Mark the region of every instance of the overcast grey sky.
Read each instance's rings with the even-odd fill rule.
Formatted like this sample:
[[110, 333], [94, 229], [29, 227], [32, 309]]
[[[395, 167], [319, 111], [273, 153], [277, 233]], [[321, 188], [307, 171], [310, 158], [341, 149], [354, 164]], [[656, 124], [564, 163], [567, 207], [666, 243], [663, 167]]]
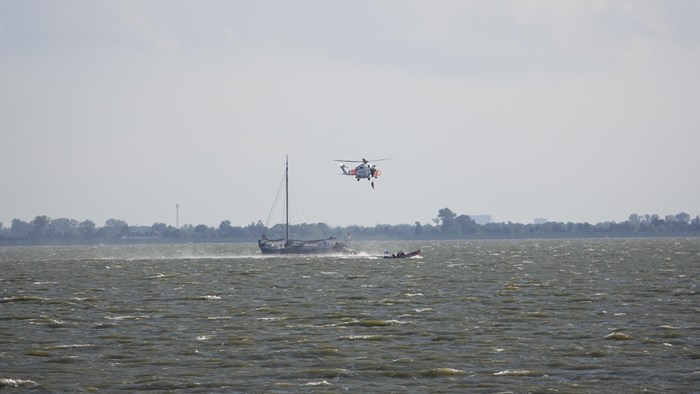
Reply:
[[[267, 218], [281, 179], [285, 154], [289, 155], [293, 192], [300, 222], [325, 222], [332, 226], [429, 223], [444, 206], [459, 214], [491, 214], [495, 221], [531, 222], [535, 218], [577, 222], [624, 221], [631, 214], [700, 214], [700, 131], [700, 2], [691, 0], [443, 1], [166, 1], [0, 0], [0, 221], [9, 227], [13, 218], [30, 221], [37, 215], [95, 221], [100, 227], [108, 217], [124, 220], [132, 225], [175, 224], [175, 204], [180, 204], [180, 223], [217, 225], [224, 219], [241, 226]], [[368, 182], [340, 176], [335, 159], [365, 158], [395, 157], [381, 164], [383, 174], [373, 191]]]

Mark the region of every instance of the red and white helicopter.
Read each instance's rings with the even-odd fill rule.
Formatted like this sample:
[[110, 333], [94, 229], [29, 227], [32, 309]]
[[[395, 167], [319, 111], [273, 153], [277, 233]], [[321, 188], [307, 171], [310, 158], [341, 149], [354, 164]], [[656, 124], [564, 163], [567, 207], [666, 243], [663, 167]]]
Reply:
[[[381, 174], [381, 170], [374, 164], [369, 163], [374, 162], [392, 159], [391, 158], [387, 158], [372, 160], [363, 159], [361, 160], [333, 160], [341, 163], [340, 167], [342, 171], [342, 175], [354, 176], [356, 180], [365, 179], [370, 180], [373, 178], [378, 178]], [[354, 168], [348, 168], [343, 162], [361, 163]], [[374, 189], [374, 181], [371, 181], [372, 188]]]

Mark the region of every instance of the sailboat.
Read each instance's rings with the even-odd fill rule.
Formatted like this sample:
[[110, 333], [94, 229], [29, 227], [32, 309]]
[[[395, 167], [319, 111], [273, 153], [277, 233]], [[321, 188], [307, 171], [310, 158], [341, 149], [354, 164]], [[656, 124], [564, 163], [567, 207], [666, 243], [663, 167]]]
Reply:
[[[285, 237], [278, 239], [267, 239], [265, 231], [258, 242], [260, 249], [263, 254], [348, 254], [352, 253], [347, 244], [347, 243], [338, 241], [335, 237], [330, 237], [325, 239], [311, 240], [295, 240], [290, 238], [289, 233], [289, 174], [288, 157], [286, 157], [284, 178], [285, 186]], [[267, 226], [264, 230], [267, 231]]]

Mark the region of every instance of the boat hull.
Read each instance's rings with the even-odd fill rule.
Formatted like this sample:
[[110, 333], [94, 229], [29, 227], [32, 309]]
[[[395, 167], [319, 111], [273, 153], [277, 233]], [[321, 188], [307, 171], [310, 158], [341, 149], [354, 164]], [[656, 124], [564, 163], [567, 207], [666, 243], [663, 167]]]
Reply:
[[422, 250], [420, 249], [415, 251], [403, 254], [404, 255], [384, 255], [384, 258], [389, 259], [396, 259], [409, 258], [417, 256], [421, 254]]
[[259, 242], [260, 251], [264, 254], [284, 255], [287, 254], [311, 254], [315, 255], [332, 254], [348, 254], [352, 253], [346, 244], [342, 242], [329, 241], [325, 241], [320, 243], [295, 243], [288, 245], [279, 243]]

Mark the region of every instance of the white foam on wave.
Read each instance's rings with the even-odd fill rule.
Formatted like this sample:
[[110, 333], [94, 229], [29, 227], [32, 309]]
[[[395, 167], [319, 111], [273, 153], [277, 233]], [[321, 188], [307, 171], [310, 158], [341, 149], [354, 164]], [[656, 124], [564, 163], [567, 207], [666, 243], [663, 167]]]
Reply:
[[4, 378], [0, 378], [0, 388], [16, 388], [28, 386], [37, 386], [38, 384], [32, 380], [20, 379]]
[[123, 320], [133, 320], [150, 319], [150, 316], [146, 315], [125, 315], [121, 316], [105, 316], [105, 319], [110, 320], [120, 321]]
[[408, 294], [404, 294], [408, 297], [412, 297], [425, 296], [421, 293], [406, 293]]
[[317, 386], [326, 385], [330, 385], [330, 383], [325, 380], [318, 382], [310, 382], [306, 383], [306, 386]]
[[453, 368], [445, 367], [441, 367], [443, 368], [437, 368], [431, 371], [432, 373], [436, 375], [443, 376], [458, 375], [465, 374], [465, 371]]
[[494, 373], [495, 376], [538, 376], [542, 374], [535, 371], [529, 370], [505, 370], [498, 372]]
[[47, 349], [51, 350], [72, 349], [77, 348], [81, 348], [94, 347], [94, 345], [92, 344], [66, 344], [64, 345], [59, 345], [48, 347]]
[[349, 336], [344, 336], [340, 337], [340, 339], [351, 340], [351, 341], [360, 340], [370, 340], [378, 338], [378, 336], [374, 335], [347, 335]]
[[619, 341], [628, 340], [632, 340], [633, 338], [632, 336], [621, 332], [614, 332], [610, 334], [609, 334], [604, 337], [604, 339], [609, 340], [621, 340]]

